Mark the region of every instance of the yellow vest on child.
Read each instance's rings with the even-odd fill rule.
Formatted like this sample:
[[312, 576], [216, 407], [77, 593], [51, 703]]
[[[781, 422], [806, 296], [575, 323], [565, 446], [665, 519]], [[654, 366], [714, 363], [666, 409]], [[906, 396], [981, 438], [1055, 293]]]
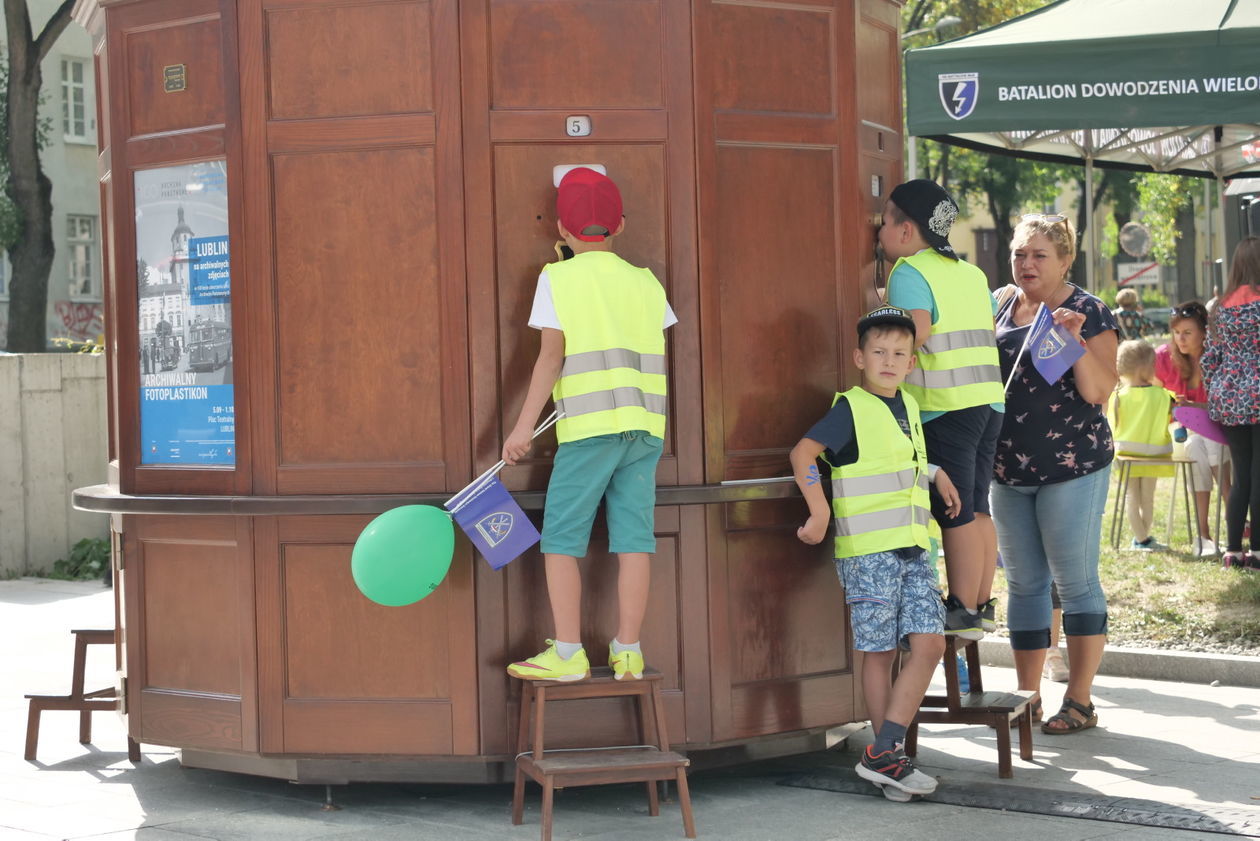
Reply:
[[[1173, 449], [1169, 427], [1171, 410], [1175, 397], [1161, 386], [1124, 386], [1112, 395], [1109, 401], [1107, 413], [1112, 425], [1115, 450], [1118, 455], [1140, 458], [1171, 458]], [[1157, 476], [1165, 477], [1174, 475], [1174, 466], [1170, 465], [1132, 465], [1131, 477]]]
[[906, 436], [888, 406], [878, 397], [858, 386], [835, 396], [848, 400], [852, 411], [858, 458], [856, 463], [832, 467], [832, 504], [836, 527], [835, 557], [844, 558], [915, 546], [929, 548], [928, 525], [931, 519], [927, 472], [927, 461], [918, 404], [910, 394], [901, 391], [912, 434]]
[[664, 323], [667, 304], [664, 289], [649, 269], [636, 267], [610, 252], [592, 251], [545, 267], [551, 286], [553, 301], [564, 335], [565, 355], [562, 370], [552, 393], [557, 408], [565, 415], [557, 422], [557, 438], [560, 443], [640, 429], [663, 439], [667, 404]]

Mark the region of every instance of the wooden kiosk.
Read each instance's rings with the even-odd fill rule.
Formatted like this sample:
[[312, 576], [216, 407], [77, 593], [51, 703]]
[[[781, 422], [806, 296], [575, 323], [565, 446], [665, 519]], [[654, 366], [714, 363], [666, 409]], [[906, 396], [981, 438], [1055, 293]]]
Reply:
[[[360, 596], [349, 575], [351, 545], [372, 516], [402, 503], [442, 501], [493, 462], [524, 393], [538, 338], [525, 324], [539, 266], [555, 257], [553, 165], [600, 162], [622, 186], [628, 219], [618, 251], [661, 277], [681, 323], [669, 332], [670, 412], [656, 516], [659, 544], [643, 647], [662, 676], [670, 736], [685, 751], [801, 738], [862, 717], [840, 588], [826, 546], [804, 547], [794, 536], [805, 510], [791, 483], [722, 483], [788, 475], [787, 450], [849, 382], [854, 320], [871, 302], [873, 219], [900, 175], [899, 0], [80, 0], [75, 16], [95, 37], [106, 276], [111, 483], [75, 492], [77, 506], [113, 514], [120, 674], [131, 737], [180, 749], [183, 763], [311, 782], [366, 780], [501, 780], [513, 750], [519, 688], [502, 672], [505, 662], [534, 652], [550, 627], [541, 562], [530, 555], [495, 573], [460, 539], [449, 576], [434, 594], [411, 607], [383, 608]], [[596, 528], [587, 577], [586, 641], [595, 651], [613, 632], [615, 569]], [[209, 411], [217, 446], [186, 436], [181, 450], [157, 398], [227, 394]], [[610, 702], [575, 719], [574, 743], [614, 743], [635, 724], [629, 708]], [[541, 443], [531, 460], [503, 474], [527, 509], [539, 510], [554, 444]], [[199, 263], [195, 254], [230, 244], [230, 289]], [[197, 215], [196, 201], [217, 189], [223, 212]]]

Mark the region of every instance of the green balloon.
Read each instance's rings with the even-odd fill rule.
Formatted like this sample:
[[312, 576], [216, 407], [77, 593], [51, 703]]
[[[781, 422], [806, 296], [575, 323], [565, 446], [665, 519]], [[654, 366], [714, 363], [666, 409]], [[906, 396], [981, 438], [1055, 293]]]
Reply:
[[353, 578], [360, 591], [371, 600], [384, 606], [400, 606], [412, 604], [426, 597], [437, 588], [449, 570], [454, 548], [454, 530], [450, 515], [441, 508], [422, 505], [409, 505], [389, 510], [374, 519], [359, 536], [352, 551], [351, 565]]

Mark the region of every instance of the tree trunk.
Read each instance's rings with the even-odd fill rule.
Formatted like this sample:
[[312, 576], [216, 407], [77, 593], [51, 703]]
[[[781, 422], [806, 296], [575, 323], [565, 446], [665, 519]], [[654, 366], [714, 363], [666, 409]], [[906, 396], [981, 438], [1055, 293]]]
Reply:
[[1197, 299], [1206, 302], [1206, 296], [1201, 297], [1196, 282], [1197, 254], [1197, 240], [1195, 226], [1194, 201], [1186, 201], [1177, 214], [1177, 226], [1179, 235], [1176, 247], [1176, 282], [1174, 287], [1176, 297], [1171, 304]]
[[997, 289], [1014, 282], [1010, 269], [1010, 246], [1013, 233], [1013, 227], [1010, 220], [1012, 208], [1001, 206], [995, 199], [991, 192], [987, 196], [988, 209], [994, 224], [996, 241], [995, 246], [995, 257], [997, 264], [997, 276], [994, 280]]
[[6, 341], [6, 349], [12, 353], [46, 351], [46, 325], [49, 276], [55, 253], [52, 230], [51, 182], [44, 173], [40, 164], [38, 110], [42, 77], [40, 62], [69, 22], [73, 0], [65, 0], [53, 14], [38, 37], [33, 38], [25, 0], [4, 0], [9, 68], [6, 96], [8, 178], [4, 187], [20, 216], [20, 233], [8, 252], [12, 272]]

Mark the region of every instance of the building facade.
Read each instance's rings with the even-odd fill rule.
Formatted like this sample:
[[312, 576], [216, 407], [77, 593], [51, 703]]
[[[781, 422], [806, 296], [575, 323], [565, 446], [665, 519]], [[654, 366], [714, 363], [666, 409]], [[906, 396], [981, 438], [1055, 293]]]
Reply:
[[[90, 341], [103, 333], [102, 260], [97, 161], [97, 117], [92, 42], [85, 29], [71, 21], [42, 63], [43, 99], [41, 114], [50, 127], [40, 156], [44, 171], [53, 184], [53, 220], [55, 255], [48, 282], [47, 335], [50, 343], [57, 338]], [[6, 256], [0, 253], [0, 348], [7, 330], [12, 273]], [[58, 0], [27, 0], [33, 31], [39, 32], [59, 4]]]

